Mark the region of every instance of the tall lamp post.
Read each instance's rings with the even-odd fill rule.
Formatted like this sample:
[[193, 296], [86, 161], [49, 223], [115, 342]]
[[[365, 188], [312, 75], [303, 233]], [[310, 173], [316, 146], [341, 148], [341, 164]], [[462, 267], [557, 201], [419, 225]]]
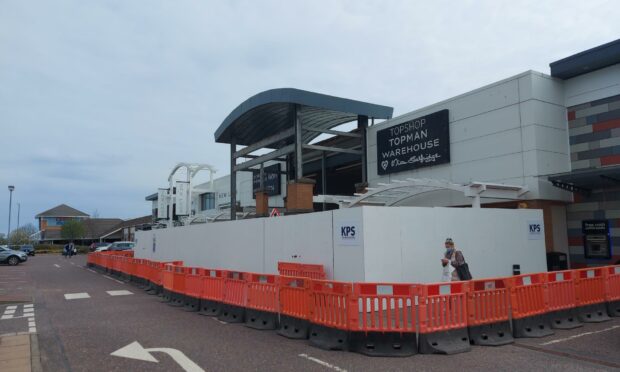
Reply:
[[16, 186], [10, 185], [9, 184], [8, 189], [10, 192], [9, 211], [8, 229], [7, 234], [7, 241], [8, 241], [10, 233], [11, 217], [12, 198], [12, 192], [14, 191], [15, 187]]

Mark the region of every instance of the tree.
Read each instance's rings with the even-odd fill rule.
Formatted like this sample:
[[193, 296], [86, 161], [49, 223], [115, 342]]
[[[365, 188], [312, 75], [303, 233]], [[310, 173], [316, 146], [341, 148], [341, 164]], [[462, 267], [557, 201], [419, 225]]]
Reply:
[[19, 245], [31, 243], [33, 235], [37, 232], [33, 224], [29, 223], [18, 228], [12, 231], [9, 236], [9, 243], [13, 245]]
[[5, 235], [6, 234], [0, 233], [0, 245], [4, 245], [8, 244], [8, 242]]
[[64, 239], [74, 241], [72, 240], [82, 239], [85, 234], [85, 229], [84, 225], [81, 221], [75, 220], [71, 220], [64, 223], [61, 229], [61, 237]]

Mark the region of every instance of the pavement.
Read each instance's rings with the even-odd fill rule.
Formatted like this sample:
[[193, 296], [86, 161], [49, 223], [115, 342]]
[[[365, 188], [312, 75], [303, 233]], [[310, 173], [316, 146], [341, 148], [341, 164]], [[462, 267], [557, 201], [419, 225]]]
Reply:
[[[38, 360], [43, 371], [298, 371], [407, 371], [486, 370], [599, 371], [620, 370], [620, 318], [567, 331], [557, 331], [555, 335], [539, 339], [519, 339], [516, 343], [500, 347], [473, 347], [470, 352], [453, 355], [418, 355], [402, 358], [369, 357], [351, 352], [327, 351], [310, 346], [307, 341], [286, 339], [271, 331], [258, 331], [239, 324], [226, 324], [215, 319], [173, 307], [135, 287], [86, 268], [84, 255], [66, 259], [60, 256], [39, 255], [17, 268], [0, 266], [0, 275], [14, 273], [19, 276], [21, 290], [16, 292], [17, 284], [0, 282], [0, 302], [4, 293], [14, 296], [20, 292], [30, 297], [29, 302], [0, 305], [0, 314], [4, 314], [9, 306], [16, 306], [12, 318], [0, 319], [0, 336], [23, 337], [10, 341], [23, 347], [14, 350], [15, 360], [26, 360], [25, 334], [31, 339], [30, 358]], [[32, 358], [32, 339], [37, 345], [39, 358]], [[13, 354], [0, 343], [0, 355]], [[0, 371], [7, 371], [0, 363]]]

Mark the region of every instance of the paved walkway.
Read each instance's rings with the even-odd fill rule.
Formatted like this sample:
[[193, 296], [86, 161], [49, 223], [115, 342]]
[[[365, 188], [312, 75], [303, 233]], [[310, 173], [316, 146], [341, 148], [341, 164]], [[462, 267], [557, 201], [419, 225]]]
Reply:
[[26, 334], [7, 334], [0, 337], [0, 371], [7, 372], [37, 372], [42, 371], [40, 363], [40, 359], [36, 335]]

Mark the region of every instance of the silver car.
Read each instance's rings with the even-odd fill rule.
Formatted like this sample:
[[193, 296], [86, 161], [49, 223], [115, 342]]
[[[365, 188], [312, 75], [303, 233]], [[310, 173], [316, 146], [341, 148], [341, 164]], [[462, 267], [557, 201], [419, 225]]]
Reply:
[[0, 263], [6, 263], [12, 266], [14, 266], [22, 262], [27, 261], [27, 253], [10, 249], [8, 246], [4, 245], [5, 246], [0, 246]]

